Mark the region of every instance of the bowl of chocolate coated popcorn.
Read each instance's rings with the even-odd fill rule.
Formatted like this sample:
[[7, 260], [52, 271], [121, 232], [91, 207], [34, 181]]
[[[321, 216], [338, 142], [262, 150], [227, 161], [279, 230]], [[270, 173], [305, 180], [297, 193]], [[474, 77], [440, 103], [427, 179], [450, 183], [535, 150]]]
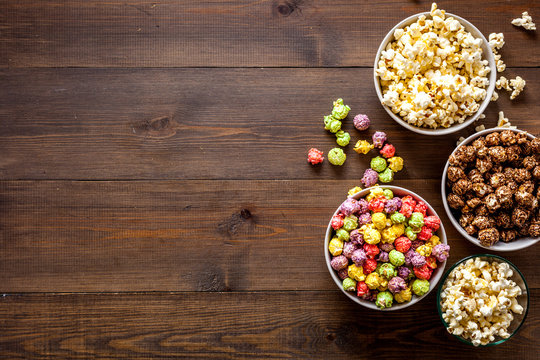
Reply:
[[451, 222], [466, 239], [483, 248], [498, 251], [511, 251], [523, 249], [532, 245], [540, 240], [540, 209], [539, 205], [540, 191], [539, 187], [540, 177], [540, 139], [521, 130], [494, 128], [476, 133], [465, 140], [450, 155], [443, 172], [441, 184], [441, 191], [444, 207]]

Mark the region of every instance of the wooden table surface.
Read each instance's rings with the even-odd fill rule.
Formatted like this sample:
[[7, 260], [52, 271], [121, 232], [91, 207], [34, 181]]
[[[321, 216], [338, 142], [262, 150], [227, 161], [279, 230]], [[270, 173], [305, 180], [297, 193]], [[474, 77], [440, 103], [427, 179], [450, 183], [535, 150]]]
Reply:
[[[518, 335], [499, 347], [477, 349], [464, 345], [448, 335], [437, 316], [434, 291], [418, 304], [399, 312], [383, 313], [356, 306], [337, 289], [326, 268], [323, 253], [324, 232], [330, 216], [352, 186], [357, 185], [371, 157], [355, 155], [350, 144], [346, 149], [349, 158], [343, 167], [307, 165], [305, 155], [311, 146], [327, 151], [335, 145], [335, 137], [322, 129], [322, 116], [330, 112], [332, 100], [342, 96], [355, 113], [367, 113], [373, 122], [368, 133], [385, 130], [407, 165], [392, 184], [411, 189], [427, 199], [442, 217], [452, 249], [449, 265], [470, 254], [484, 252], [461, 237], [444, 214], [439, 188], [442, 169], [458, 138], [474, 132], [473, 128], [445, 137], [420, 136], [403, 129], [386, 114], [377, 99], [372, 82], [372, 65], [377, 47], [387, 32], [401, 19], [431, 7], [427, 1], [217, 0], [213, 1], [175, 0], [74, 1], [0, 0], [0, 294], [0, 357], [5, 359], [268, 358], [312, 359], [383, 358], [441, 358], [538, 359], [540, 348], [540, 276], [538, 270], [539, 246], [503, 255], [522, 269], [531, 291], [529, 316]], [[453, 0], [440, 2], [438, 6], [471, 20], [483, 33], [504, 32], [506, 43], [501, 53], [508, 66], [505, 77], [522, 76], [527, 82], [526, 90], [514, 102], [502, 91], [498, 101], [490, 104], [481, 123], [493, 127], [499, 110], [503, 110], [513, 125], [539, 136], [540, 92], [540, 48], [537, 34], [513, 27], [509, 22], [526, 10], [540, 23], [540, 1], [486, 1]], [[348, 119], [344, 125], [355, 141], [363, 137]]]

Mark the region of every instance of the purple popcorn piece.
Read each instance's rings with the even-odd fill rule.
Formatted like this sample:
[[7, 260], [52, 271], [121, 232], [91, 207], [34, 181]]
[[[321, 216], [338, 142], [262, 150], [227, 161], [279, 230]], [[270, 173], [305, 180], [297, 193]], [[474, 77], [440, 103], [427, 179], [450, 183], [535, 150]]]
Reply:
[[396, 276], [391, 279], [388, 283], [388, 290], [393, 293], [398, 293], [406, 289], [407, 285], [404, 279]]
[[343, 247], [342, 254], [343, 255], [349, 259], [351, 259], [353, 252], [359, 247], [355, 246], [357, 245], [351, 242], [353, 241], [348, 241], [350, 242], [345, 242]]
[[343, 280], [348, 277], [348, 270], [349, 269], [345, 268], [338, 271], [338, 277], [342, 280]]
[[357, 208], [356, 212], [359, 214], [363, 214], [367, 212], [368, 212], [368, 202], [364, 199], [363, 198], [357, 201]]
[[359, 227], [366, 224], [371, 222], [372, 218], [370, 212], [359, 215], [358, 220]]
[[358, 201], [352, 198], [348, 198], [340, 205], [339, 210], [343, 215], [348, 216], [357, 211], [358, 207]]
[[359, 245], [359, 246], [364, 244], [363, 233], [362, 233], [357, 229], [355, 229], [350, 232], [350, 243], [354, 244], [355, 245]]
[[370, 290], [364, 297], [364, 299], [368, 301], [375, 302], [376, 300], [377, 294], [380, 292], [377, 290]]
[[382, 148], [382, 147], [384, 143], [387, 139], [387, 137], [386, 133], [378, 131], [377, 131], [373, 134], [372, 138], [374, 147], [378, 148]]
[[393, 251], [394, 247], [393, 244], [387, 243], [383, 243], [379, 245], [379, 248], [383, 251], [389, 253], [392, 249]]
[[338, 271], [347, 267], [348, 263], [348, 259], [343, 255], [338, 255], [333, 258], [330, 263], [331, 267], [335, 270]]
[[432, 251], [432, 255], [434, 255], [439, 262], [443, 262], [446, 261], [449, 256], [450, 246], [445, 244], [439, 244], [435, 246], [434, 246]]
[[423, 266], [426, 262], [426, 261], [425, 257], [415, 251], [415, 250], [411, 249], [405, 254], [405, 264], [409, 265], [413, 265], [415, 267], [419, 267]]
[[379, 178], [378, 173], [374, 170], [368, 167], [365, 171], [361, 180], [365, 187], [370, 187], [376, 184]]
[[385, 204], [385, 212], [389, 214], [391, 214], [395, 212], [400, 210], [402, 203], [401, 199], [397, 197], [393, 197], [395, 198], [389, 199], [387, 200]]
[[361, 131], [366, 130], [369, 128], [370, 124], [370, 120], [367, 115], [363, 114], [359, 114], [354, 117], [353, 122], [355, 128]]
[[397, 272], [398, 276], [406, 280], [410, 277], [411, 273], [411, 271], [408, 267], [404, 266], [400, 266], [397, 268]]
[[378, 255], [377, 260], [381, 262], [388, 262], [389, 260], [389, 255], [388, 253], [384, 251], [380, 251], [380, 253]]
[[367, 256], [364, 250], [362, 249], [358, 249], [353, 252], [351, 259], [357, 266], [362, 266], [365, 261], [367, 258]]

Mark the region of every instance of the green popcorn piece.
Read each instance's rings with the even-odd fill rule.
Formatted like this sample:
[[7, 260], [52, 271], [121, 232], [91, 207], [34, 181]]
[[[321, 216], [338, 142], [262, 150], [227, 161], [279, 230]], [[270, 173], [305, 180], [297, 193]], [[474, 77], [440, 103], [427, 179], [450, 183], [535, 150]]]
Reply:
[[383, 191], [383, 195], [384, 195], [386, 199], [392, 199], [394, 196], [393, 192], [391, 191], [393, 190], [388, 189], [384, 189]]
[[336, 133], [336, 141], [338, 145], [342, 146], [346, 146], [349, 144], [350, 140], [350, 135], [349, 133], [342, 130], [341, 130]]
[[338, 132], [341, 128], [342, 124], [340, 120], [334, 118], [330, 115], [328, 115], [324, 117], [325, 129], [333, 133], [334, 133]]
[[424, 225], [424, 216], [419, 212], [413, 212], [410, 217], [408, 223], [409, 226], [412, 227], [415, 233], [417, 229], [421, 229]]
[[343, 281], [343, 286], [344, 290], [349, 291], [355, 291], [356, 289], [356, 284], [357, 284], [355, 280], [350, 278], [345, 278]]
[[383, 263], [379, 269], [378, 271], [379, 275], [388, 280], [389, 280], [393, 277], [396, 276], [396, 270], [393, 264], [389, 263]]
[[336, 236], [337, 236], [339, 240], [344, 241], [348, 241], [350, 237], [350, 236], [349, 232], [342, 227], [343, 228], [339, 228], [341, 229], [336, 230]]
[[391, 215], [391, 221], [395, 224], [400, 224], [405, 222], [406, 221], [406, 217], [402, 214], [396, 211], [396, 212]]
[[394, 249], [390, 251], [389, 256], [390, 263], [395, 266], [400, 266], [404, 264], [405, 262], [405, 255], [399, 251], [398, 251]]
[[371, 168], [377, 172], [382, 172], [386, 169], [387, 165], [386, 159], [382, 158], [384, 157], [377, 156], [377, 157], [371, 159], [370, 166]]
[[344, 223], [342, 228], [349, 232], [357, 228], [358, 226], [358, 219], [357, 217], [353, 215], [348, 215], [350, 216], [346, 216], [343, 221]]
[[387, 167], [383, 172], [379, 173], [379, 181], [383, 183], [389, 183], [393, 181], [393, 171], [389, 168]]
[[418, 296], [422, 296], [428, 292], [430, 288], [430, 284], [428, 280], [421, 279], [417, 279], [413, 281], [412, 288], [413, 293]]
[[385, 308], [389, 308], [392, 306], [393, 302], [393, 298], [392, 294], [388, 291], [378, 292], [375, 303], [378, 307], [382, 309]]
[[340, 148], [334, 148], [329, 151], [327, 156], [328, 160], [331, 164], [339, 166], [343, 165], [346, 159], [346, 155], [342, 149]]
[[340, 120], [345, 118], [348, 114], [351, 109], [349, 106], [344, 104], [343, 99], [340, 98], [333, 102], [333, 105], [332, 116], [336, 119]]
[[412, 241], [416, 240], [417, 236], [416, 234], [410, 226], [407, 226], [405, 229], [405, 235]]

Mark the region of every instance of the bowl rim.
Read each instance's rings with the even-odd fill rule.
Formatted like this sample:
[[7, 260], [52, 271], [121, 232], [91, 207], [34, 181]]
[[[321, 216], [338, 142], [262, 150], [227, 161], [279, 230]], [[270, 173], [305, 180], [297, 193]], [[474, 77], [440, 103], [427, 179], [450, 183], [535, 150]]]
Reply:
[[[430, 280], [430, 289], [423, 295], [419, 297], [414, 294], [411, 301], [403, 303], [394, 303], [392, 307], [382, 309], [376, 306], [374, 302], [361, 299], [352, 293], [348, 292], [343, 289], [342, 282], [338, 277], [335, 270], [330, 266], [330, 253], [328, 250], [328, 245], [332, 235], [333, 229], [331, 225], [331, 218], [338, 213], [341, 202], [332, 215], [328, 224], [326, 232], [323, 251], [324, 251], [327, 268], [337, 287], [350, 299], [357, 303], [367, 308], [382, 311], [394, 311], [406, 308], [420, 301], [424, 298], [436, 287], [443, 275], [447, 260], [439, 264], [437, 271]], [[423, 198], [414, 192], [402, 187], [390, 185], [378, 185], [383, 189], [390, 189], [395, 195], [395, 190], [404, 192], [424, 202], [427, 206], [430, 213], [440, 218], [434, 208]], [[441, 243], [447, 244], [447, 237], [442, 220], [436, 236], [439, 236]], [[348, 197], [357, 199], [366, 195], [377, 185], [364, 189]]]
[[[447, 159], [442, 175], [441, 184], [441, 195], [444, 209], [450, 221], [460, 234], [472, 243], [487, 250], [494, 251], [505, 252], [521, 250], [533, 245], [540, 240], [540, 237], [535, 239], [529, 237], [521, 238], [510, 243], [498, 242], [489, 248], [481, 244], [477, 238], [470, 235], [463, 229], [454, 215], [447, 202], [447, 191], [446, 187], [447, 177], [447, 172], [450, 165]], [[516, 133], [525, 133], [529, 139], [535, 138], [535, 136], [525, 131], [517, 129], [495, 127], [495, 128], [486, 129], [471, 135], [459, 144], [452, 152], [449, 157], [457, 151], [457, 149], [472, 142], [477, 138], [493, 132], [501, 132], [506, 130], [510, 130]]]
[[[473, 254], [459, 260], [450, 267], [441, 278], [436, 297], [437, 301], [437, 308], [440, 320], [441, 320], [446, 330], [449, 326], [443, 318], [440, 301], [440, 296], [444, 285], [448, 277], [457, 266], [470, 259], [486, 257], [497, 259], [507, 263], [512, 267], [512, 270], [516, 271], [522, 279], [525, 286], [526, 302], [525, 312], [521, 321], [521, 322], [508, 338], [489, 343], [485, 345], [479, 345], [474, 347], [488, 347], [501, 344], [507, 341], [515, 335], [519, 331], [526, 319], [528, 314], [530, 298], [529, 292], [530, 292], [528, 285], [524, 276], [517, 266], [508, 260], [498, 255], [492, 254]], [[460, 336], [449, 333], [454, 337], [464, 343], [474, 346], [469, 340], [467, 340]]]
[[493, 52], [490, 49], [489, 43], [481, 31], [467, 20], [457, 15], [450, 13], [445, 13], [445, 18], [452, 17], [460, 22], [464, 26], [467, 31], [471, 33], [475, 32], [474, 36], [482, 39], [483, 56], [488, 60], [490, 70], [489, 79], [489, 85], [486, 92], [486, 96], [479, 108], [474, 114], [460, 124], [454, 124], [447, 128], [432, 129], [419, 127], [409, 124], [399, 116], [393, 113], [390, 108], [382, 103], [383, 98], [380, 83], [376, 71], [378, 68], [378, 62], [382, 52], [393, 38], [395, 30], [411, 24], [422, 15], [431, 16], [429, 11], [414, 14], [401, 21], [392, 28], [383, 39], [376, 53], [373, 70], [373, 76], [375, 88], [380, 103], [392, 119], [407, 129], [414, 132], [425, 135], [436, 135], [434, 136], [447, 135], [459, 131], [467, 127], [477, 120], [491, 102], [491, 98], [495, 89], [495, 84], [497, 75], [497, 71]]

